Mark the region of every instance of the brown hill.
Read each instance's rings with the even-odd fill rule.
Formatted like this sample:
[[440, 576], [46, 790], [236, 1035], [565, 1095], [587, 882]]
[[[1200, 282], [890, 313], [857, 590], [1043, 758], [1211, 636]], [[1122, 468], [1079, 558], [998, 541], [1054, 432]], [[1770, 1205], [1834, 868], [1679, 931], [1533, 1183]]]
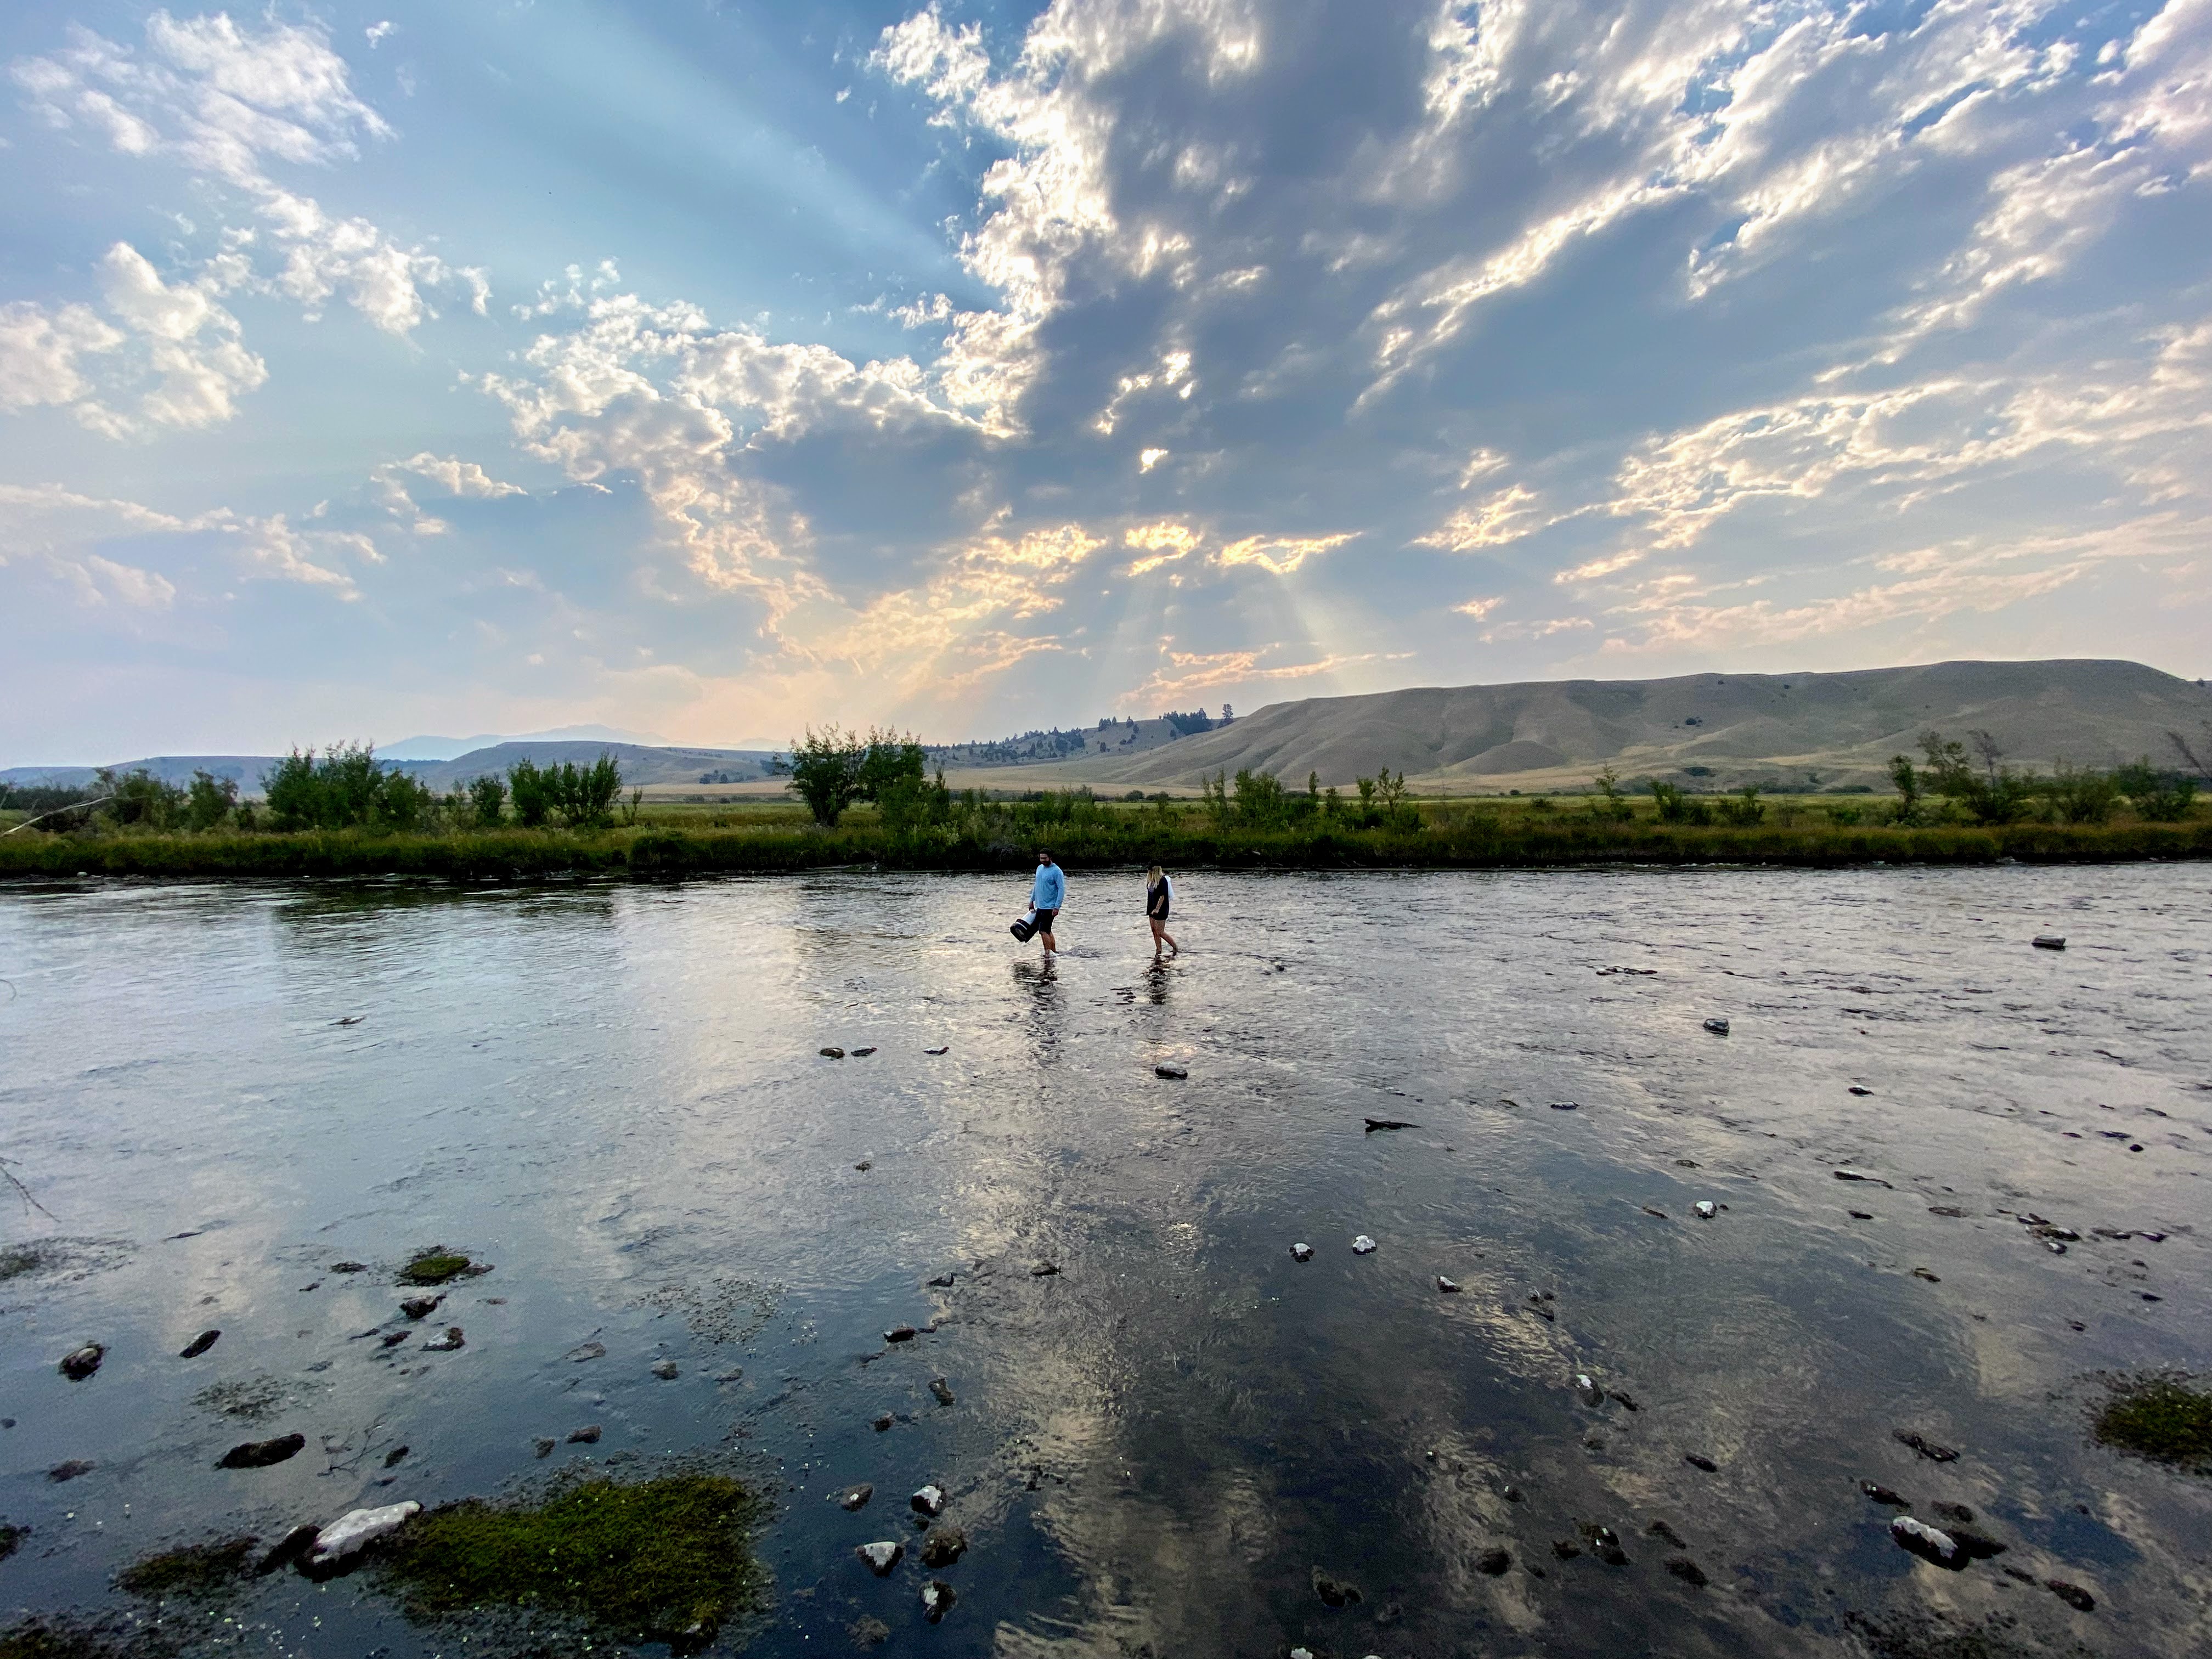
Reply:
[[1919, 733], [1933, 727], [1953, 738], [1986, 730], [2013, 764], [2047, 769], [2058, 761], [2103, 768], [2148, 754], [2162, 765], [2176, 763], [2167, 732], [2201, 734], [2212, 715], [2212, 689], [2126, 660], [1966, 661], [1835, 673], [1705, 674], [1653, 680], [1533, 682], [1504, 685], [1419, 689], [1271, 705], [1232, 724], [1139, 754], [1026, 767], [952, 781], [1001, 787], [1088, 784], [1104, 793], [1133, 787], [1187, 789], [1218, 770], [1262, 769], [1301, 784], [1310, 772], [1338, 787], [1386, 766], [1428, 792], [1532, 792], [1584, 785], [1597, 769], [1611, 764], [1627, 782], [1652, 777], [1716, 788], [1754, 781], [1795, 788], [1881, 783], [1890, 755], [1917, 752]]

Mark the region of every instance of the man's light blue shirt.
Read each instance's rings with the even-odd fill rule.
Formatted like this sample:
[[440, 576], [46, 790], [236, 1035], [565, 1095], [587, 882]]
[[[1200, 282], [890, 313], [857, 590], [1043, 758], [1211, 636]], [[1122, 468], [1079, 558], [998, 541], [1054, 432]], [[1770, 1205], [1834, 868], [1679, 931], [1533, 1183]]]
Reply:
[[1066, 893], [1066, 879], [1063, 872], [1056, 864], [1047, 864], [1038, 867], [1033, 885], [1030, 903], [1036, 909], [1059, 909], [1064, 906]]

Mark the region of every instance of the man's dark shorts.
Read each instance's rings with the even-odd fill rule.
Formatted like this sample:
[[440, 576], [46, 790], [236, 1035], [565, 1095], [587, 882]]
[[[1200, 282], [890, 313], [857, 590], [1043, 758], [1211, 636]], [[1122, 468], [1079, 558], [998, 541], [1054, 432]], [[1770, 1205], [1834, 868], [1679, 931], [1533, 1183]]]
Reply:
[[1054, 923], [1059, 912], [1057, 908], [1045, 909], [1036, 910], [1033, 930], [1036, 933], [1050, 933], [1053, 929]]

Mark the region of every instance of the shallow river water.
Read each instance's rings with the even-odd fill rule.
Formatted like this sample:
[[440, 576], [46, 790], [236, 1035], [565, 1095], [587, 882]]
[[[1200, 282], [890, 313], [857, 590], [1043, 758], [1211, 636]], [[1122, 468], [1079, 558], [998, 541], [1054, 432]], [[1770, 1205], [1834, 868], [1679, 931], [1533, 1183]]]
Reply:
[[[1180, 960], [1152, 969], [1136, 876], [1078, 873], [1054, 970], [1006, 937], [1020, 880], [868, 875], [507, 890], [85, 884], [0, 893], [0, 1152], [49, 1216], [0, 1189], [0, 1244], [36, 1244], [0, 1292], [0, 1520], [30, 1530], [0, 1570], [0, 1615], [125, 1608], [116, 1570], [164, 1547], [327, 1519], [358, 1504], [501, 1495], [584, 1459], [641, 1474], [685, 1455], [722, 1459], [775, 1498], [761, 1543], [775, 1604], [715, 1651], [851, 1653], [856, 1620], [880, 1619], [885, 1654], [1314, 1655], [2184, 1654], [2212, 1650], [2212, 1484], [2092, 1443], [2101, 1373], [2212, 1369], [2212, 877], [2201, 864], [2075, 869], [1188, 876], [1179, 883]], [[408, 1624], [367, 1572], [319, 1586], [283, 1573], [216, 1613], [163, 1612], [207, 1651], [390, 1657], [498, 1650], [477, 1631]], [[1972, 1509], [2006, 1554], [1950, 1573], [1898, 1549], [1860, 1480]], [[394, 1346], [398, 1264], [441, 1242], [488, 1262], [422, 1328], [465, 1328], [459, 1352]], [[924, 1623], [908, 1492], [937, 1482], [970, 1540], [944, 1622]], [[307, 1452], [271, 1469], [215, 1469], [233, 1443], [298, 1431]], [[878, 1581], [852, 1550], [894, 1537], [910, 1554]], [[96, 1376], [71, 1383], [56, 1362], [84, 1341], [108, 1348]], [[1553, 1550], [1609, 1526], [1627, 1562]], [[2018, 1218], [2033, 1212], [2081, 1236], [2058, 1255]], [[861, 1480], [878, 1494], [858, 1515], [828, 1500]], [[2094, 1594], [2083, 1613], [2041, 1586], [2055, 1577]], [[1360, 1595], [1327, 1605], [1315, 1569]], [[1901, 1432], [1960, 1451], [1931, 1462]]]

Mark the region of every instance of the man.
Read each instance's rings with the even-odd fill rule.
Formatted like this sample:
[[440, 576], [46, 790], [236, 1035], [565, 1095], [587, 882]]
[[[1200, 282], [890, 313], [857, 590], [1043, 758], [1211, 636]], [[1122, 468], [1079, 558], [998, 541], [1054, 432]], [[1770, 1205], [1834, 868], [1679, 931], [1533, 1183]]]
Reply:
[[1058, 912], [1064, 905], [1066, 895], [1066, 878], [1048, 851], [1041, 850], [1037, 855], [1037, 866], [1030, 902], [1036, 913], [1035, 929], [1047, 956], [1057, 953], [1053, 927]]

